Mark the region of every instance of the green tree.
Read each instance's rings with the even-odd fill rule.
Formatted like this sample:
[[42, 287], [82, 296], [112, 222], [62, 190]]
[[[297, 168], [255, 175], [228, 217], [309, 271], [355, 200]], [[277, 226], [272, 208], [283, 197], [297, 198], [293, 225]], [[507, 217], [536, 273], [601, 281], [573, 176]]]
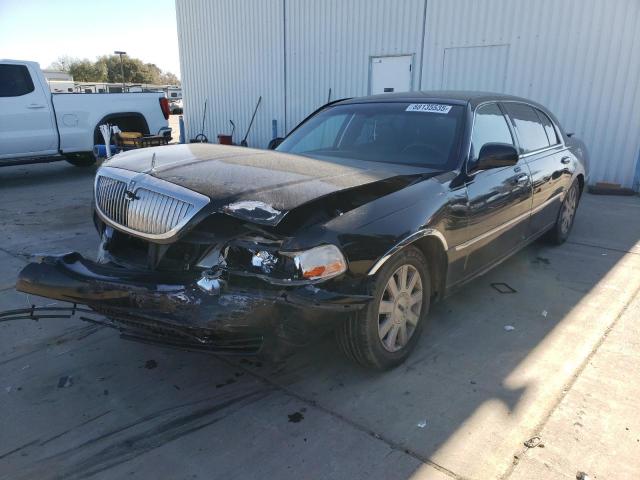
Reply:
[[52, 63], [50, 68], [67, 72], [71, 74], [76, 82], [100, 82], [119, 83], [123, 82], [122, 73], [124, 71], [124, 83], [153, 84], [180, 84], [176, 76], [169, 72], [164, 72], [153, 63], [145, 63], [138, 59], [127, 56], [122, 57], [122, 69], [119, 55], [105, 55], [100, 57], [94, 63], [87, 59], [79, 59], [66, 56], [59, 57], [57, 61]]
[[102, 70], [94, 63], [88, 60], [78, 60], [70, 65], [67, 72], [70, 73], [75, 81], [86, 82], [102, 82], [106, 81], [106, 76]]
[[174, 74], [170, 72], [164, 72], [160, 75], [160, 79], [159, 83], [163, 85], [180, 85], [180, 81], [175, 74]]

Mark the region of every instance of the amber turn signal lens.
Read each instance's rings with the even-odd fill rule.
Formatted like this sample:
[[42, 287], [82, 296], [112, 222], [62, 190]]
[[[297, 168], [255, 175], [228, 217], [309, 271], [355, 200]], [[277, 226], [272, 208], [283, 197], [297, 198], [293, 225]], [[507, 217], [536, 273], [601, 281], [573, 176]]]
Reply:
[[288, 253], [286, 255], [293, 257], [295, 262], [299, 269], [300, 275], [307, 280], [325, 280], [336, 276], [346, 271], [347, 267], [346, 261], [340, 249], [334, 245], [323, 245], [302, 252]]

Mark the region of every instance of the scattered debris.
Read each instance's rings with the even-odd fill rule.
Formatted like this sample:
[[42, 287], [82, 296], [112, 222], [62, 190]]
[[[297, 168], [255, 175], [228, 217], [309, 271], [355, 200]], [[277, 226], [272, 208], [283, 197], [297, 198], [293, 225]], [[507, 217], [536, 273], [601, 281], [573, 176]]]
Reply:
[[549, 313], [545, 310], [544, 310], [541, 312], [542, 316], [546, 318], [548, 314]]
[[473, 380], [472, 381], [471, 379], [470, 384], [475, 385], [477, 384], [477, 382]]
[[103, 394], [104, 396], [108, 396], [109, 395], [109, 391], [108, 389], [104, 389]]
[[535, 260], [531, 263], [539, 264], [540, 263], [547, 265], [551, 264], [549, 259], [544, 257], [536, 256]]
[[591, 478], [587, 473], [580, 471], [578, 471], [576, 475], [576, 479], [579, 480], [591, 480]]
[[517, 291], [506, 283], [498, 282], [500, 283], [492, 283], [490, 284], [492, 288], [493, 288], [497, 291], [502, 294], [508, 294], [517, 293]]
[[9, 393], [11, 392], [12, 388], [11, 386], [7, 386], [5, 389], [6, 392]]
[[151, 359], [152, 360], [147, 360], [145, 363], [145, 368], [148, 369], [153, 369], [157, 368], [158, 364], [155, 360]]
[[426, 418], [417, 423], [417, 427], [420, 428], [426, 428], [428, 423]]
[[515, 327], [512, 325], [506, 325], [503, 327], [505, 331], [511, 331], [515, 330]]
[[541, 445], [541, 438], [538, 436], [534, 436], [524, 442], [524, 446], [528, 448], [533, 448], [537, 447]]
[[294, 423], [298, 423], [304, 419], [304, 415], [300, 412], [294, 412], [293, 414], [289, 414], [288, 416], [289, 422]]
[[59, 379], [57, 387], [60, 388], [68, 388], [72, 386], [73, 384], [73, 380], [71, 376], [63, 376]]

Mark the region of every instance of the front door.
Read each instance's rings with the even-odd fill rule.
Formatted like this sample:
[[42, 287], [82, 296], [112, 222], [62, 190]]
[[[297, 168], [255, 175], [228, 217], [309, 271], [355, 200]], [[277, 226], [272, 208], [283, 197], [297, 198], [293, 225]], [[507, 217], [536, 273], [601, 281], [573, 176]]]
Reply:
[[464, 242], [455, 247], [460, 254], [466, 254], [465, 277], [472, 276], [480, 272], [513, 251], [525, 239], [532, 202], [532, 187], [528, 166], [523, 158], [514, 166], [478, 171], [474, 171], [474, 164], [483, 145], [487, 143], [507, 143], [516, 146], [513, 137], [502, 111], [496, 103], [481, 105], [476, 111], [472, 137], [472, 144], [467, 167], [470, 177], [467, 185], [468, 207], [468, 223], [466, 229]]
[[376, 94], [398, 92], [406, 92], [412, 90], [413, 66], [412, 68], [413, 55], [403, 55], [401, 56], [394, 56], [372, 57], [371, 61], [370, 94]]
[[44, 92], [44, 87], [39, 84], [37, 77], [32, 76], [27, 65], [8, 64], [0, 64], [0, 159], [5, 158], [40, 155], [53, 153], [57, 152], [57, 137], [49, 104], [49, 91]]

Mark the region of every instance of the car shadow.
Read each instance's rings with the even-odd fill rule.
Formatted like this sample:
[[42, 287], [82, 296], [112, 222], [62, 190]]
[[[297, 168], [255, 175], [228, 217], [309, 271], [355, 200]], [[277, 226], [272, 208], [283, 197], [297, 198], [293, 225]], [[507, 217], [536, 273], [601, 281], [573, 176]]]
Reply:
[[[252, 358], [219, 357], [121, 341], [113, 331], [99, 328], [88, 330], [76, 320], [64, 320], [40, 333], [32, 323], [4, 327], [5, 355], [0, 357], [0, 372], [7, 385], [21, 385], [22, 391], [12, 393], [7, 405], [21, 423], [9, 422], [13, 437], [0, 449], [0, 457], [12, 478], [84, 477], [100, 473], [115, 477], [163, 472], [169, 479], [207, 472], [215, 478], [410, 478], [435, 465], [440, 471], [466, 478], [497, 477], [508, 472], [527, 439], [536, 434], [602, 336], [640, 285], [638, 255], [626, 253], [639, 247], [640, 227], [626, 220], [640, 205], [637, 198], [626, 200], [586, 196], [570, 240], [559, 248], [537, 242], [431, 309], [430, 324], [407, 363], [386, 373], [368, 371], [350, 363], [339, 353], [332, 338], [326, 336], [278, 365]], [[496, 289], [492, 284], [507, 284], [511, 289]]]

